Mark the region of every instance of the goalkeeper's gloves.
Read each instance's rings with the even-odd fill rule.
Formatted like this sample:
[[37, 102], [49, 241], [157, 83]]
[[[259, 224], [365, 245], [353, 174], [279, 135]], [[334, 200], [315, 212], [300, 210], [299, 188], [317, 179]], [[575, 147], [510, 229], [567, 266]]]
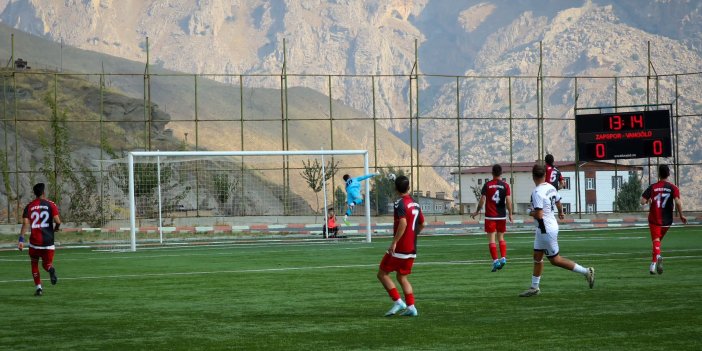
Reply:
[[18, 250], [21, 251], [23, 250], [24, 246], [24, 238], [23, 236], [19, 236], [18, 243]]

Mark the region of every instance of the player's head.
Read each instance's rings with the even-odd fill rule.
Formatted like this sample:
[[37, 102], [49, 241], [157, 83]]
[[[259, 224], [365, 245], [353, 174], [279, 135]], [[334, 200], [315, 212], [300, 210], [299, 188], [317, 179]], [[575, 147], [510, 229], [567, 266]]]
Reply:
[[542, 183], [545, 179], [546, 170], [544, 165], [538, 163], [533, 166], [532, 171], [532, 176], [535, 183], [538, 184]]
[[401, 194], [405, 194], [408, 193], [410, 187], [410, 183], [409, 178], [403, 175], [399, 175], [395, 180], [395, 188], [397, 192]]
[[667, 179], [670, 175], [670, 169], [668, 165], [666, 164], [662, 164], [658, 166], [658, 175], [659, 179]]
[[333, 207], [329, 207], [328, 210], [327, 209], [329, 215], [333, 215], [334, 213], [334, 209]]
[[545, 163], [550, 166], [553, 166], [554, 164], [554, 159], [553, 155], [549, 154], [548, 153], [545, 157]]
[[347, 174], [344, 174], [343, 177], [343, 179], [345, 182], [349, 180], [348, 179], [351, 177]]
[[492, 173], [493, 177], [498, 177], [502, 175], [502, 169], [501, 165], [497, 164], [494, 164], [492, 167]]
[[43, 194], [44, 196], [45, 188], [45, 184], [43, 183], [38, 183], [33, 186], [33, 192], [37, 198], [40, 198]]

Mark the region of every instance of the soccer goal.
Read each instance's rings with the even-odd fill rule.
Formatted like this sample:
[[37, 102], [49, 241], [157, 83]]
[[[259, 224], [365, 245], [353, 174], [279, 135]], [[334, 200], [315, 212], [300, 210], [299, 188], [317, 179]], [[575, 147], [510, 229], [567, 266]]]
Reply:
[[[309, 240], [327, 238], [328, 233], [323, 230], [330, 210], [336, 211], [338, 224], [344, 216], [346, 194], [342, 177], [345, 173], [353, 176], [369, 173], [368, 150], [310, 150], [302, 151], [131, 151], [124, 160], [111, 160], [108, 166], [114, 188], [121, 190], [112, 192], [114, 206], [128, 205], [129, 233], [129, 249], [135, 252], [137, 245], [153, 245], [224, 242], [239, 239], [264, 239], [268, 240], [295, 239]], [[343, 236], [371, 242], [371, 229], [369, 196], [371, 187], [366, 181], [364, 206], [356, 206], [349, 225], [342, 225]]]

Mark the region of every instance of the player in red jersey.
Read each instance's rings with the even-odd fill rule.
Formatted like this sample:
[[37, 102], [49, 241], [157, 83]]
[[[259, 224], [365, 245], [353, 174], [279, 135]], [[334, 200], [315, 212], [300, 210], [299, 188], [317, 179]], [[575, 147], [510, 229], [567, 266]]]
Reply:
[[[487, 234], [489, 242], [489, 249], [493, 262], [492, 272], [502, 269], [506, 263], [506, 257], [507, 247], [504, 239], [504, 235], [506, 231], [506, 219], [508, 218], [511, 224], [513, 222], [512, 213], [512, 203], [510, 186], [501, 179], [502, 172], [502, 168], [499, 164], [495, 164], [492, 168], [493, 179], [485, 183], [481, 191], [481, 196], [475, 212], [470, 216], [474, 218], [479, 214], [484, 204], [485, 206], [485, 231]], [[495, 238], [497, 233], [501, 258], [498, 259], [497, 246]], [[507, 211], [510, 213], [507, 217]]]
[[34, 282], [36, 286], [35, 295], [40, 297], [43, 292], [40, 277], [38, 263], [41, 257], [43, 267], [50, 275], [50, 279], [53, 286], [58, 281], [53, 263], [54, 253], [55, 248], [54, 241], [54, 233], [58, 230], [61, 223], [58, 209], [55, 203], [46, 199], [45, 192], [45, 184], [39, 183], [32, 188], [36, 198], [25, 207], [23, 214], [23, 222], [19, 237], [18, 248], [21, 252], [24, 247], [24, 235], [30, 227], [29, 250], [29, 255], [31, 259], [31, 266]]
[[553, 155], [549, 154], [545, 155], [546, 171], [546, 181], [552, 185], [558, 190], [563, 189], [565, 185], [565, 182], [561, 173], [554, 165], [555, 161]]
[[678, 187], [666, 180], [670, 174], [670, 168], [664, 164], [658, 166], [658, 173], [659, 181], [651, 185], [643, 192], [641, 200], [641, 205], [650, 204], [648, 220], [652, 242], [652, 262], [649, 269], [650, 274], [663, 274], [663, 268], [660, 245], [662, 240], [673, 222], [673, 203], [677, 210], [679, 217], [683, 224], [687, 224], [687, 219], [683, 213], [682, 204]]
[[[410, 182], [406, 176], [398, 176], [395, 180], [395, 188], [401, 197], [394, 203], [394, 223], [393, 227], [394, 237], [380, 264], [377, 276], [380, 281], [394, 302], [393, 306], [384, 316], [393, 316], [400, 311], [405, 310], [401, 315], [406, 316], [417, 316], [412, 286], [407, 278], [411, 272], [416, 253], [417, 236], [424, 227], [424, 217], [420, 207], [409, 194]], [[389, 275], [393, 271], [397, 272], [396, 277], [405, 295], [406, 303], [402, 299], [392, 279]]]

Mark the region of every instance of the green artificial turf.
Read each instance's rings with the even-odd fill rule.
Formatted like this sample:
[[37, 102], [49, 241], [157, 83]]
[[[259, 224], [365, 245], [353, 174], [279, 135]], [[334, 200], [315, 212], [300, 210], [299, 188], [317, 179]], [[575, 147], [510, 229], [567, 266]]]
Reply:
[[597, 270], [595, 289], [589, 289], [583, 276], [546, 264], [541, 282], [542, 295], [530, 298], [517, 297], [530, 284], [532, 261], [532, 236], [528, 234], [508, 234], [509, 260], [506, 268], [492, 274], [486, 238], [482, 236], [437, 236], [420, 238], [417, 259], [410, 279], [414, 287], [420, 317], [382, 317], [392, 302], [374, 275], [389, 239], [377, 239], [372, 243], [347, 242], [259, 244], [146, 249], [131, 253], [98, 252], [87, 249], [59, 249], [54, 260], [60, 283], [51, 287], [47, 273], [42, 271], [44, 296], [35, 298], [27, 252], [0, 251], [0, 350], [182, 350], [211, 349], [252, 350], [594, 350], [702, 350], [702, 229], [698, 227], [672, 228], [661, 248], [666, 259], [664, 275], [649, 276], [650, 242], [647, 229], [562, 232], [559, 239], [562, 255]]

